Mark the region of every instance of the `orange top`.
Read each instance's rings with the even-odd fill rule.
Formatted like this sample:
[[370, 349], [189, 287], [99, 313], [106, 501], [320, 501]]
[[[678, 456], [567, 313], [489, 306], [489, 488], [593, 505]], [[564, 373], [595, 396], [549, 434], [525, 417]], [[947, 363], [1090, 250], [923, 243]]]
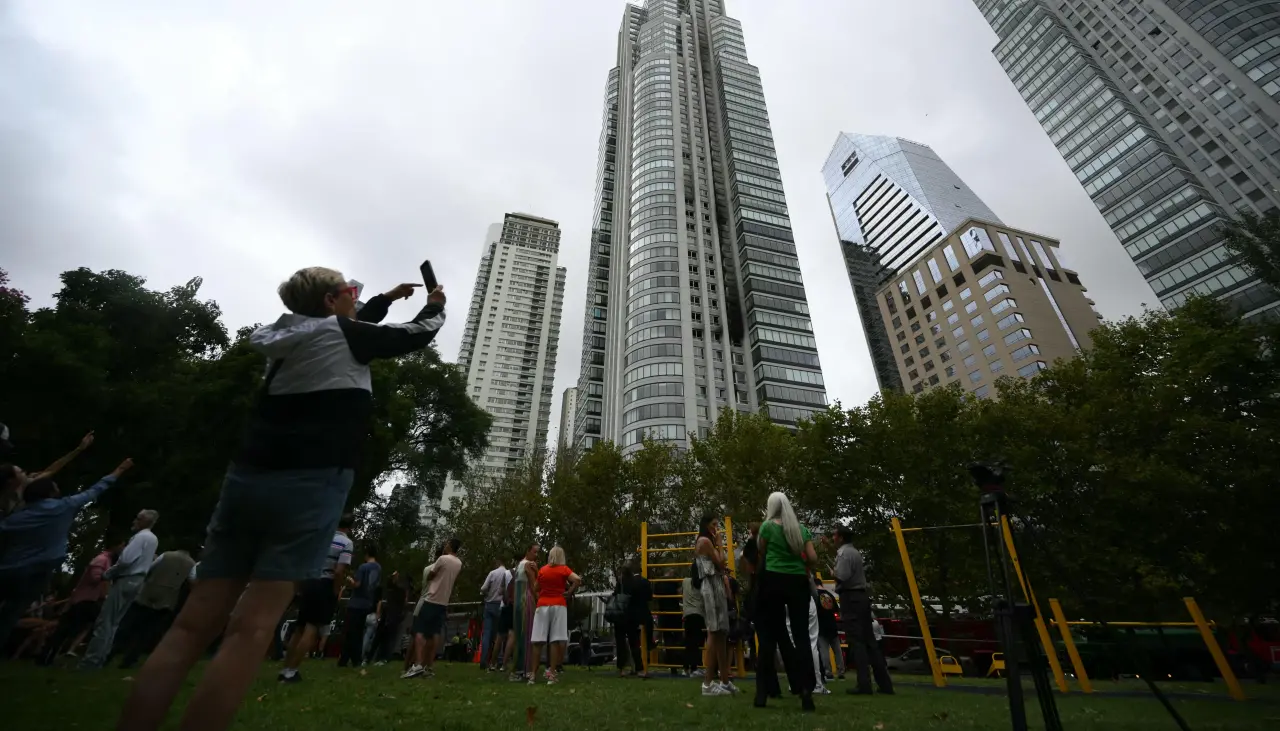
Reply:
[[537, 606], [566, 606], [565, 593], [569, 576], [574, 572], [567, 566], [545, 565], [538, 571], [539, 593]]

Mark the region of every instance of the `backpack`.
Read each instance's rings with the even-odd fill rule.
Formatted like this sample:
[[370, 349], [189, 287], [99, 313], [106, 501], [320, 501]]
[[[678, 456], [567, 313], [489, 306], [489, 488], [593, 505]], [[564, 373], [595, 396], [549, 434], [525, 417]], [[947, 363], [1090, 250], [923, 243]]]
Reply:
[[616, 625], [625, 619], [628, 613], [630, 601], [630, 595], [626, 593], [621, 584], [605, 605], [604, 614], [605, 620]]

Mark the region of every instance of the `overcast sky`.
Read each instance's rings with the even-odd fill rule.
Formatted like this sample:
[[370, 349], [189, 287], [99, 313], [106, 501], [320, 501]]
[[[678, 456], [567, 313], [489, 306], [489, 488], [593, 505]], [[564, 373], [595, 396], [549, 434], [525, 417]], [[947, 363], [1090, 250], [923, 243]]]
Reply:
[[[281, 310], [274, 288], [296, 268], [315, 265], [334, 266], [377, 292], [417, 278], [417, 264], [429, 256], [454, 303], [438, 343], [446, 359], [455, 360], [486, 228], [512, 210], [558, 219], [564, 232], [559, 260], [569, 271], [551, 431], [554, 440], [562, 390], [576, 384], [603, 86], [613, 62], [623, 0], [535, 0], [330, 2], [317, 0], [112, 0], [0, 0], [0, 264], [37, 304], [50, 304], [59, 272], [81, 266], [126, 269], [159, 290], [203, 276], [202, 295], [220, 302], [229, 328], [274, 319]], [[970, 0], [727, 0], [728, 12], [743, 22], [750, 58], [761, 70], [830, 397], [849, 405], [863, 403], [876, 387], [825, 199], [820, 167], [840, 130], [906, 137], [932, 146], [1007, 224], [1056, 237], [1107, 318], [1137, 313], [1155, 298], [993, 58], [995, 37]], [[399, 304], [391, 317], [408, 318], [414, 305]]]

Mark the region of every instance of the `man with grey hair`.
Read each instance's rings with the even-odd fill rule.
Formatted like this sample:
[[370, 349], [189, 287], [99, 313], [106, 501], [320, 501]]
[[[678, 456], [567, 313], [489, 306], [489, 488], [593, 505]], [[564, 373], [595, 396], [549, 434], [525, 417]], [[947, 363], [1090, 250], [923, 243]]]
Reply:
[[334, 270], [316, 267], [298, 271], [277, 290], [289, 312], [250, 335], [250, 346], [267, 357], [266, 375], [243, 439], [226, 473], [219, 501], [211, 517], [195, 585], [176, 622], [142, 668], [119, 720], [118, 729], [157, 730], [194, 664], [225, 627], [224, 639], [187, 704], [181, 724], [184, 728], [221, 729], [229, 727], [265, 656], [280, 617], [292, 599], [296, 582], [320, 578], [369, 429], [373, 406], [370, 364], [374, 359], [399, 357], [427, 347], [444, 322], [445, 294], [439, 286], [428, 294], [426, 306], [408, 323], [380, 324], [393, 300], [412, 296], [418, 284], [402, 284], [358, 307], [359, 287]]
[[97, 618], [86, 652], [79, 665], [80, 669], [97, 669], [102, 667], [108, 659], [120, 623], [140, 591], [155, 558], [158, 541], [151, 529], [158, 519], [158, 511], [147, 509], [139, 512], [131, 526], [135, 532], [121, 553], [117, 562], [103, 574], [104, 578], [111, 581], [109, 593]]

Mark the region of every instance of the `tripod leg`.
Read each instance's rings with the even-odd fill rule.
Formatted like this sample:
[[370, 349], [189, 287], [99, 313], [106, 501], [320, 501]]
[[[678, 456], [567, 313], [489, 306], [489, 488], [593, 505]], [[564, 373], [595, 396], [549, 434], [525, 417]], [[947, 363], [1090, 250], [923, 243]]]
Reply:
[[1021, 640], [1028, 653], [1028, 662], [1041, 709], [1046, 731], [1062, 731], [1063, 727], [1056, 706], [1056, 702], [1047, 672], [1047, 663], [1038, 650], [1038, 633], [1032, 619], [1032, 608], [1028, 605], [1022, 605], [1016, 619], [1020, 632]]

